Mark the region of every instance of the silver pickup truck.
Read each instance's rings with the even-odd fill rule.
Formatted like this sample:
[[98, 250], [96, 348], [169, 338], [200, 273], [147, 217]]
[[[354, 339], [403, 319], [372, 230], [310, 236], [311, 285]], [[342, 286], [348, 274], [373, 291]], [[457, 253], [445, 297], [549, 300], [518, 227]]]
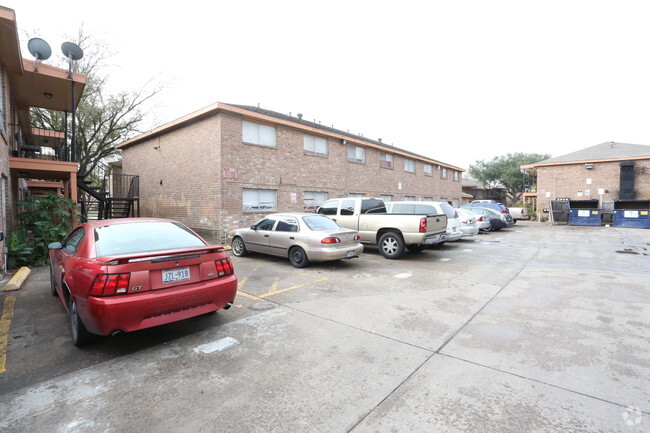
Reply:
[[420, 252], [429, 245], [438, 243], [446, 236], [447, 222], [447, 216], [443, 214], [387, 214], [383, 200], [372, 198], [355, 198], [332, 199], [325, 202], [318, 208], [317, 213], [326, 215], [343, 227], [358, 231], [363, 243], [377, 245], [380, 253], [385, 257], [391, 259], [401, 258], [406, 248], [412, 252]]

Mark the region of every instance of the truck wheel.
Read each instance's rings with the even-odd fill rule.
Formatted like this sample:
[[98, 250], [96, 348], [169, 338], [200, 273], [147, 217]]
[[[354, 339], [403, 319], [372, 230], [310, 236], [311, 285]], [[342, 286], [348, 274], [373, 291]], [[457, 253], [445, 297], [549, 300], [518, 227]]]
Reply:
[[404, 241], [401, 236], [402, 235], [392, 232], [387, 232], [380, 237], [378, 244], [380, 253], [386, 258], [391, 259], [398, 259], [403, 255], [405, 247]]
[[423, 251], [426, 247], [425, 245], [409, 245], [406, 247], [410, 252], [415, 253], [419, 253]]

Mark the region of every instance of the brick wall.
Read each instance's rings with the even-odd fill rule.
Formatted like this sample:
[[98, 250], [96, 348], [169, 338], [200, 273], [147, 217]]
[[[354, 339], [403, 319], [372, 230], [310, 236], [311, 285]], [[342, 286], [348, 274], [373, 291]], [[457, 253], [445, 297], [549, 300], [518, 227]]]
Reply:
[[172, 218], [184, 222], [206, 237], [220, 241], [221, 231], [250, 225], [270, 212], [243, 211], [243, 190], [247, 188], [277, 190], [277, 211], [302, 211], [304, 191], [327, 192], [329, 198], [341, 197], [353, 192], [371, 196], [392, 195], [396, 201], [410, 195], [419, 199], [430, 197], [434, 200], [444, 199], [461, 201], [462, 173], [458, 173], [458, 181], [453, 180], [453, 171], [448, 170], [447, 179], [441, 179], [440, 172], [434, 164], [432, 176], [424, 175], [422, 162], [416, 161], [416, 174], [404, 172], [404, 157], [394, 155], [394, 169], [380, 168], [380, 151], [366, 147], [366, 162], [362, 164], [347, 162], [347, 147], [339, 139], [323, 137], [327, 139], [328, 153], [326, 157], [306, 155], [304, 151], [304, 132], [287, 126], [276, 125], [277, 143], [275, 148], [242, 143], [242, 116], [222, 111], [215, 115], [199, 120], [156, 138], [139, 143], [123, 150], [123, 172], [140, 176], [141, 215]]
[[[0, 176], [4, 179], [5, 187], [6, 220], [7, 232], [5, 235], [5, 239], [9, 236], [15, 223], [13, 215], [14, 209], [14, 198], [9, 160], [12, 150], [15, 145], [14, 132], [14, 128], [11, 124], [16, 122], [16, 117], [15, 104], [11, 97], [12, 93], [10, 86], [10, 81], [7, 79], [5, 67], [0, 67], [0, 82], [2, 98], [2, 110], [4, 129], [0, 134], [0, 165]], [[0, 247], [4, 246], [3, 242], [0, 242]]]
[[[559, 198], [566, 198], [578, 200], [599, 199], [598, 189], [603, 189], [609, 191], [603, 195], [603, 201], [611, 201], [618, 200], [620, 188], [620, 162], [593, 163], [593, 169], [586, 169], [584, 163], [553, 166], [543, 166], [537, 168], [537, 196], [538, 212], [550, 208], [550, 201]], [[638, 199], [650, 199], [650, 159], [635, 161], [635, 189]], [[646, 166], [647, 175], [639, 173], [641, 167]], [[582, 196], [577, 195], [582, 190]], [[550, 192], [550, 198], [546, 196]], [[543, 216], [548, 214], [539, 213]]]
[[242, 143], [242, 120], [240, 116], [221, 112], [223, 168], [236, 172], [237, 179], [224, 179], [224, 225], [230, 228], [245, 226], [252, 224], [267, 213], [242, 211], [242, 192], [244, 188], [277, 190], [278, 211], [303, 211], [303, 192], [308, 191], [327, 192], [329, 198], [341, 197], [351, 193], [359, 193], [370, 196], [392, 195], [395, 200], [401, 200], [410, 195], [420, 199], [431, 196], [435, 201], [441, 198], [456, 199], [460, 202], [462, 185], [460, 172], [457, 181], [453, 181], [453, 171], [448, 171], [447, 179], [441, 179], [439, 172], [434, 165], [433, 176], [424, 175], [422, 162], [416, 160], [416, 174], [404, 171], [404, 157], [394, 155], [394, 169], [380, 168], [380, 150], [366, 148], [364, 164], [352, 163], [347, 161], [347, 146], [336, 138], [327, 138], [328, 155], [324, 157], [304, 154], [304, 132], [287, 126], [276, 126], [278, 145], [274, 148]]
[[215, 115], [192, 123], [184, 127], [123, 150], [123, 173], [140, 176], [140, 216], [162, 217], [175, 219], [195, 228], [219, 226], [218, 203], [220, 196], [220, 150], [218, 144], [220, 140], [219, 120]]

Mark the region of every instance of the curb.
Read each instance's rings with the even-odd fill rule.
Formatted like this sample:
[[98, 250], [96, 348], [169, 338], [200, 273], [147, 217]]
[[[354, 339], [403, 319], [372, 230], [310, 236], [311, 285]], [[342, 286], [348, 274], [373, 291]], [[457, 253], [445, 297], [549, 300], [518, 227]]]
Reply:
[[27, 278], [31, 273], [31, 269], [27, 267], [21, 267], [1, 291], [6, 292], [19, 290]]

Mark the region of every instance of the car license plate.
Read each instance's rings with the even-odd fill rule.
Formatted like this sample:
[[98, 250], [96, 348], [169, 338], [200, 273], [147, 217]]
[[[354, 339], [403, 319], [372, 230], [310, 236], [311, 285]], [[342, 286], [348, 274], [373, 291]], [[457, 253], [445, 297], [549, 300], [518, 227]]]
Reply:
[[355, 251], [349, 251], [348, 250], [347, 255], [348, 258], [356, 256], [355, 255]]
[[188, 266], [183, 267], [170, 269], [166, 269], [162, 270], [162, 280], [163, 284], [173, 283], [186, 280], [190, 280], [190, 270]]

